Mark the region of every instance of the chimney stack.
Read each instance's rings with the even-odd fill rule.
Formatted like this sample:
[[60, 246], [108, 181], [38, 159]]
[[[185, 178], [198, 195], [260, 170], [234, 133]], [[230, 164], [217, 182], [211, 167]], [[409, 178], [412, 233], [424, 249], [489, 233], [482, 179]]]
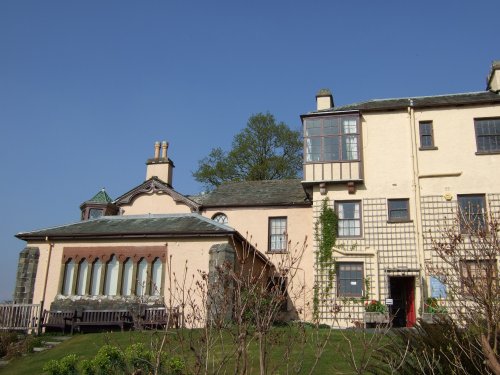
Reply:
[[331, 109], [334, 107], [334, 103], [332, 94], [330, 90], [328, 89], [320, 89], [316, 96], [317, 111], [319, 111]]
[[[172, 173], [174, 166], [173, 162], [168, 158], [167, 153], [168, 148], [169, 144], [165, 141], [161, 142], [156, 141], [154, 145], [154, 158], [148, 159], [146, 163], [147, 167], [146, 176], [146, 180], [156, 177], [166, 183], [172, 188]], [[160, 147], [161, 149], [161, 158], [160, 155]]]
[[500, 60], [495, 60], [497, 61], [493, 61], [491, 69], [489, 74], [487, 78], [487, 90], [495, 92], [500, 92]]

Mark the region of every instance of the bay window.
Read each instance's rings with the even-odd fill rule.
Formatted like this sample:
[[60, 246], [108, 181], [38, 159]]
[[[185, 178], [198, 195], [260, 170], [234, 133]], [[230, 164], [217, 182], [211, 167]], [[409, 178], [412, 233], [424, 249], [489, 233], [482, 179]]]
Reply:
[[355, 115], [339, 115], [335, 116], [307, 118], [304, 121], [305, 163], [324, 162], [353, 161], [360, 159], [359, 152], [359, 116]]

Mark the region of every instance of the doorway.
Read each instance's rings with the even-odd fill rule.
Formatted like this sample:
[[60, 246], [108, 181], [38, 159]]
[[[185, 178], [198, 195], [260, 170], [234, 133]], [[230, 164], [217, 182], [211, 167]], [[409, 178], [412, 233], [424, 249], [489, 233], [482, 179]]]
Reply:
[[415, 277], [401, 276], [397, 276], [395, 277], [389, 277], [389, 288], [390, 296], [393, 300], [393, 304], [390, 309], [391, 315], [393, 318], [393, 327], [411, 327], [416, 323], [415, 304]]

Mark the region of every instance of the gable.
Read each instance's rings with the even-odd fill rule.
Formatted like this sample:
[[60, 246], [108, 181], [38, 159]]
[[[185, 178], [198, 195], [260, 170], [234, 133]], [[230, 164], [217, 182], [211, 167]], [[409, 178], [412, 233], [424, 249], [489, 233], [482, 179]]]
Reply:
[[122, 211], [123, 215], [161, 214], [182, 213], [197, 212], [199, 205], [188, 198], [172, 189], [168, 184], [155, 177], [153, 177], [121, 196], [114, 202]]

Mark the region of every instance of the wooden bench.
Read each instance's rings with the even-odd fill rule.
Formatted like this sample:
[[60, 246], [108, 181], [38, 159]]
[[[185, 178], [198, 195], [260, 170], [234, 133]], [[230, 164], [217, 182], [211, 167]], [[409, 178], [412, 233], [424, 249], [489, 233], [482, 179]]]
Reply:
[[64, 311], [44, 310], [42, 314], [41, 323], [41, 327], [47, 330], [56, 329], [61, 329], [63, 334], [66, 332], [66, 328], [71, 328], [72, 331], [72, 325], [76, 317], [76, 311]]
[[71, 334], [77, 327], [79, 331], [83, 326], [92, 327], [96, 327], [115, 326], [120, 327], [121, 331], [123, 331], [125, 326], [130, 326], [132, 323], [132, 318], [130, 312], [127, 310], [84, 310], [73, 322], [71, 328]]
[[140, 317], [139, 322], [140, 328], [161, 329], [166, 327], [171, 328], [179, 328], [179, 316], [178, 309], [176, 308], [170, 310], [165, 307], [155, 307], [153, 308], [146, 308], [143, 315]]

